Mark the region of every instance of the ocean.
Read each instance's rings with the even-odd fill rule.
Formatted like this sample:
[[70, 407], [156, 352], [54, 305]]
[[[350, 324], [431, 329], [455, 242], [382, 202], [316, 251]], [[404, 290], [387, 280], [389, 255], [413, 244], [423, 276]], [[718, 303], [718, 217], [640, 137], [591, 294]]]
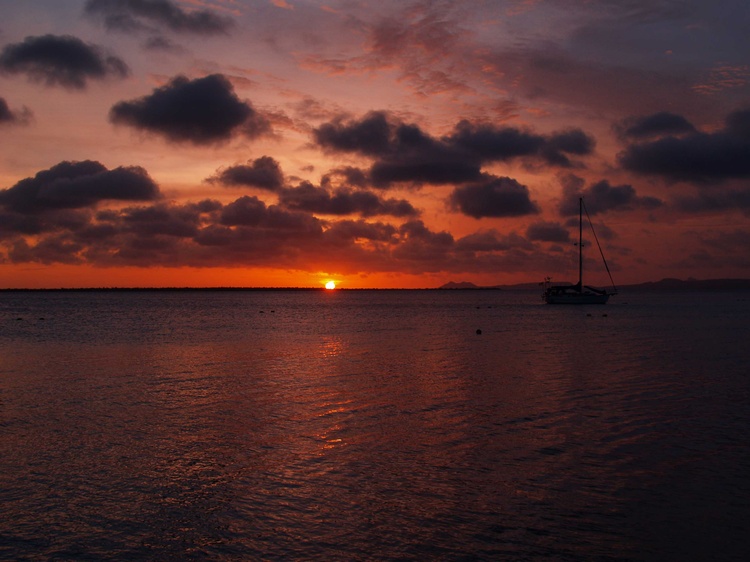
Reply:
[[750, 560], [750, 292], [621, 293], [604, 306], [544, 306], [538, 292], [485, 290], [183, 291], [0, 291], [0, 560], [457, 560], [698, 561]]

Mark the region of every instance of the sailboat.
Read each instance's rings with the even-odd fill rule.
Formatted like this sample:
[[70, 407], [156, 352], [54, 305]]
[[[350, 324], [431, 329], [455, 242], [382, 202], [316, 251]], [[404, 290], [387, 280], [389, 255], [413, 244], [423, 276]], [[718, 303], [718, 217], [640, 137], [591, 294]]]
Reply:
[[582, 218], [585, 207], [582, 196], [579, 200], [579, 239], [578, 243], [579, 255], [579, 275], [577, 285], [551, 285], [549, 276], [545, 280], [543, 298], [546, 303], [551, 304], [605, 304], [611, 295], [618, 294], [592, 224], [586, 210], [587, 218], [600, 251], [603, 262], [612, 283], [612, 292], [583, 285], [583, 261]]

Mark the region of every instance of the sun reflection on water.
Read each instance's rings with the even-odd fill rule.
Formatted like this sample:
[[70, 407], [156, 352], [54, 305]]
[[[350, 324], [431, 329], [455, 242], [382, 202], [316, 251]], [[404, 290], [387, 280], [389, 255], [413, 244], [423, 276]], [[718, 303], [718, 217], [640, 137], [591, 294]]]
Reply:
[[344, 351], [345, 346], [343, 342], [340, 338], [332, 338], [326, 340], [321, 344], [320, 348], [320, 352], [323, 357], [330, 358], [340, 356]]

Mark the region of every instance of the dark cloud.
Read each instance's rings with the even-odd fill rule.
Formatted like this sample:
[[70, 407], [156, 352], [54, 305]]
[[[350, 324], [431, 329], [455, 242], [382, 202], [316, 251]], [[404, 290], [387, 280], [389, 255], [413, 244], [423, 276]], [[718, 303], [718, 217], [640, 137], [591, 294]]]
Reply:
[[7, 124], [27, 124], [33, 118], [33, 114], [28, 108], [24, 107], [19, 111], [12, 111], [4, 98], [0, 97], [0, 125]]
[[279, 164], [276, 160], [268, 156], [263, 156], [243, 165], [237, 165], [222, 169], [206, 181], [217, 183], [230, 187], [255, 187], [271, 191], [277, 191], [283, 186], [284, 176]]
[[16, 235], [35, 235], [49, 229], [47, 222], [42, 218], [38, 216], [28, 215], [0, 210], [0, 240], [7, 238], [12, 238]]
[[313, 130], [314, 141], [326, 151], [358, 154], [374, 160], [369, 173], [370, 184], [384, 188], [396, 183], [429, 184], [454, 184], [481, 180], [481, 164], [522, 158], [539, 160], [551, 166], [569, 167], [574, 165], [569, 156], [584, 156], [593, 152], [595, 140], [581, 130], [573, 129], [547, 136], [532, 133], [509, 127], [498, 127], [461, 121], [451, 135], [440, 139], [430, 136], [416, 125], [403, 123], [384, 112], [371, 112], [359, 120], [345, 121], [342, 117]]
[[386, 188], [395, 183], [406, 183], [418, 186], [424, 183], [440, 185], [460, 183], [481, 179], [480, 168], [472, 163], [463, 161], [459, 159], [440, 159], [436, 154], [434, 159], [421, 158], [417, 159], [411, 159], [406, 156], [391, 160], [378, 162], [373, 165], [370, 172], [373, 185], [380, 188]]
[[14, 113], [10, 109], [5, 99], [0, 97], [0, 123], [11, 123], [16, 121], [16, 117]]
[[121, 167], [111, 170], [96, 161], [69, 162], [65, 161], [38, 173], [34, 177], [22, 180], [10, 188], [0, 191], [0, 205], [10, 211], [25, 214], [30, 214], [57, 209], [72, 209], [92, 206], [103, 200], [133, 201], [138, 200], [146, 201], [154, 200], [160, 197], [159, 189], [143, 168], [137, 167]]
[[625, 138], [640, 139], [656, 137], [667, 135], [677, 135], [695, 132], [695, 127], [686, 119], [682, 116], [667, 112], [660, 112], [652, 115], [641, 117], [633, 117], [626, 119], [615, 127], [621, 136]]
[[321, 179], [321, 184], [324, 186], [330, 186], [334, 184], [336, 180], [343, 181], [344, 185], [354, 187], [362, 188], [367, 187], [370, 183], [369, 175], [364, 171], [359, 168], [349, 166], [332, 170]]
[[424, 270], [439, 270], [445, 261], [449, 259], [455, 244], [455, 240], [451, 234], [445, 231], [439, 232], [434, 232], [427, 228], [421, 220], [414, 220], [406, 223], [399, 228], [400, 244], [393, 250], [393, 254], [397, 259], [412, 262], [419, 262]]
[[317, 144], [327, 151], [353, 153], [376, 158], [368, 174], [373, 186], [385, 188], [394, 183], [409, 183], [418, 185], [424, 183], [441, 184], [460, 183], [480, 178], [480, 161], [470, 155], [426, 134], [417, 126], [402, 123], [383, 112], [371, 112], [360, 120], [348, 121], [337, 119], [314, 130], [313, 135]]
[[265, 216], [267, 207], [265, 203], [254, 196], [243, 196], [225, 207], [221, 214], [221, 224], [229, 226], [235, 226], [239, 225], [252, 226], [258, 225]]
[[419, 186], [425, 183], [439, 185], [462, 183], [479, 180], [482, 176], [480, 164], [478, 160], [469, 155], [452, 150], [451, 148], [430, 140], [418, 145], [404, 146], [402, 150], [395, 151], [391, 156], [375, 161], [370, 170], [370, 178], [374, 187], [387, 188], [395, 183], [411, 184]]
[[49, 209], [42, 213], [32, 214], [25, 214], [9, 209], [5, 213], [0, 205], [0, 238], [12, 238], [18, 235], [38, 235], [50, 232], [63, 232], [68, 231], [75, 232], [87, 227], [92, 217], [92, 211], [88, 209]]
[[364, 190], [354, 190], [342, 187], [331, 190], [315, 186], [309, 182], [304, 182], [295, 188], [288, 188], [281, 191], [280, 196], [280, 203], [287, 208], [306, 211], [319, 214], [338, 215], [358, 214], [364, 217], [369, 217], [377, 215], [388, 215], [396, 217], [413, 217], [420, 214], [407, 200], [385, 199], [372, 192]]
[[103, 265], [128, 265], [148, 266], [156, 264], [166, 266], [234, 266], [255, 263], [278, 266], [299, 258], [301, 252], [314, 250], [323, 235], [322, 223], [309, 214], [286, 211], [275, 205], [268, 206], [257, 198], [244, 196], [227, 205], [212, 200], [185, 204], [165, 203], [99, 212], [87, 228], [74, 233], [75, 238], [85, 244], [86, 248], [82, 254], [88, 262]]
[[395, 237], [397, 230], [393, 225], [387, 224], [381, 222], [373, 223], [362, 220], [344, 220], [333, 223], [326, 232], [327, 236], [354, 241], [361, 239], [380, 242], [396, 242]]
[[522, 156], [539, 153], [544, 144], [544, 139], [539, 135], [530, 134], [511, 127], [498, 128], [491, 125], [481, 124], [473, 124], [465, 120], [457, 123], [454, 133], [448, 138], [451, 143], [477, 155], [485, 161], [505, 161]]
[[317, 144], [326, 150], [334, 152], [348, 152], [357, 153], [368, 156], [378, 156], [388, 154], [392, 147], [393, 126], [389, 121], [385, 112], [370, 112], [360, 120], [345, 122], [342, 117], [313, 130], [313, 136]]
[[162, 135], [171, 142], [189, 142], [199, 145], [203, 145], [227, 141], [238, 132], [252, 139], [271, 132], [269, 122], [248, 103], [240, 100], [236, 95], [230, 81], [223, 75], [215, 74], [192, 80], [182, 76], [174, 77], [167, 85], [156, 89], [149, 95], [135, 100], [118, 102], [110, 111], [110, 119], [113, 123], [129, 125], [137, 129]]
[[253, 196], [244, 196], [225, 206], [220, 215], [221, 224], [227, 226], [250, 226], [301, 232], [312, 232], [317, 233], [322, 232], [322, 223], [318, 219], [307, 213], [286, 210], [276, 205], [267, 206], [264, 202]]
[[308, 213], [291, 211], [284, 209], [277, 205], [270, 205], [260, 225], [266, 228], [274, 230], [286, 231], [295, 236], [316, 236], [322, 232], [322, 221], [313, 216]]
[[84, 10], [87, 15], [100, 19], [108, 30], [127, 32], [146, 30], [150, 31], [154, 25], [179, 33], [206, 35], [226, 34], [234, 24], [231, 18], [219, 16], [209, 10], [198, 10], [186, 11], [173, 1], [169, 0], [87, 0]]
[[[176, 267], [267, 267], [314, 270], [333, 269], [351, 274], [367, 271], [420, 273], [442, 271], [536, 271], [542, 263], [542, 271], [549, 271], [549, 257], [538, 252], [530, 242], [517, 234], [502, 235], [493, 231], [481, 232], [456, 241], [449, 232], [432, 230], [419, 220], [411, 220], [399, 227], [387, 223], [359, 220], [321, 221], [308, 212], [286, 210], [277, 205], [268, 205], [254, 197], [244, 196], [226, 205], [213, 200], [184, 204], [157, 202], [140, 206], [93, 211], [89, 209], [63, 209], [45, 212], [43, 219], [50, 214], [57, 214], [55, 228], [32, 222], [43, 216], [0, 212], [0, 259], [21, 263], [82, 263], [99, 266]], [[7, 215], [16, 222], [6, 221]]]
[[449, 198], [449, 203], [453, 209], [475, 218], [492, 217], [511, 217], [522, 216], [540, 213], [539, 207], [531, 200], [528, 188], [511, 178], [505, 177], [485, 176], [482, 182], [461, 187], [454, 189]]
[[563, 167], [569, 167], [573, 165], [568, 155], [585, 156], [593, 152], [595, 145], [595, 140], [580, 129], [572, 129], [567, 131], [556, 133], [547, 138], [544, 146], [541, 151], [541, 156], [547, 164]]
[[465, 120], [458, 123], [452, 135], [447, 138], [450, 144], [477, 156], [484, 162], [505, 161], [523, 157], [539, 157], [548, 164], [566, 167], [572, 165], [567, 155], [585, 156], [592, 153], [595, 145], [594, 139], [579, 129], [573, 129], [548, 136], [540, 135], [510, 127], [497, 127], [487, 124], [473, 124]]
[[134, 232], [141, 236], [147, 236], [164, 235], [183, 238], [192, 237], [197, 234], [201, 215], [200, 209], [190, 206], [178, 206], [166, 204], [160, 204], [149, 207], [133, 208], [126, 209], [120, 214], [119, 218], [123, 226], [123, 230], [127, 232]]
[[[334, 270], [349, 273], [374, 271], [420, 273], [442, 271], [535, 271], [542, 262], [548, 272], [549, 257], [542, 255], [533, 243], [516, 233], [503, 235], [495, 231], [482, 231], [456, 241], [449, 232], [433, 230], [423, 222], [397, 210], [403, 202], [375, 196], [365, 191], [366, 198], [357, 199], [363, 190], [328, 185], [310, 191], [313, 195], [328, 194], [321, 204], [336, 207], [339, 196], [352, 196], [349, 209], [362, 216], [380, 213], [410, 217], [400, 226], [358, 217], [341, 220], [319, 219], [310, 210], [286, 208], [281, 204], [270, 205], [254, 196], [243, 196], [228, 204], [213, 200], [184, 203], [148, 200], [141, 204], [103, 208], [98, 203], [109, 197], [121, 200], [134, 199], [135, 192], [123, 192], [116, 182], [118, 171], [129, 177], [140, 169], [108, 170], [95, 161], [59, 164], [0, 193], [0, 260], [19, 263], [63, 263], [101, 266], [174, 267], [272, 267], [315, 271]], [[103, 192], [89, 189], [100, 179]], [[134, 175], [149, 178], [142, 170]]]
[[46, 265], [57, 263], [76, 265], [80, 264], [84, 261], [80, 254], [84, 248], [83, 245], [73, 240], [68, 236], [58, 236], [53, 238], [49, 237], [41, 240], [32, 247], [24, 239], [16, 240], [8, 254], [8, 256], [12, 262], [33, 262], [42, 263]]
[[532, 224], [527, 228], [526, 235], [529, 240], [547, 242], [567, 242], [571, 239], [568, 229], [558, 223], [541, 221]]
[[579, 212], [579, 198], [583, 197], [589, 214], [595, 214], [612, 210], [655, 209], [663, 205], [663, 201], [657, 198], [647, 196], [643, 197], [638, 196], [635, 189], [629, 184], [613, 186], [606, 179], [593, 184], [586, 188], [582, 179], [571, 175], [562, 179], [563, 185], [563, 196], [558, 210], [562, 216], [577, 216]]
[[706, 133], [698, 131], [677, 136], [666, 136], [652, 141], [629, 145], [618, 157], [620, 164], [628, 170], [645, 175], [660, 176], [671, 181], [684, 181], [699, 184], [712, 183], [734, 178], [750, 178], [750, 110], [736, 111], [728, 116], [723, 129], [712, 133]]
[[63, 36], [46, 35], [35, 37], [27, 37], [23, 42], [6, 45], [0, 55], [0, 71], [11, 74], [25, 73], [31, 80], [41, 82], [49, 86], [60, 86], [70, 89], [85, 89], [89, 80], [100, 80], [110, 77], [123, 78], [129, 75], [129, 69], [123, 60], [115, 56], [105, 54], [101, 48], [95, 45], [88, 44], [73, 36]]

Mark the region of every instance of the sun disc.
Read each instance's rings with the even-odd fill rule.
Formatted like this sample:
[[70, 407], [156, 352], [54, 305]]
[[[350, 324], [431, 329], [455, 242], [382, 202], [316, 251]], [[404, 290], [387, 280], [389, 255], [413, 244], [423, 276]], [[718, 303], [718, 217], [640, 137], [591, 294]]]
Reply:
[[327, 283], [326, 281], [325, 287], [326, 289], [331, 290], [336, 288], [336, 285], [334, 281], [328, 281]]

